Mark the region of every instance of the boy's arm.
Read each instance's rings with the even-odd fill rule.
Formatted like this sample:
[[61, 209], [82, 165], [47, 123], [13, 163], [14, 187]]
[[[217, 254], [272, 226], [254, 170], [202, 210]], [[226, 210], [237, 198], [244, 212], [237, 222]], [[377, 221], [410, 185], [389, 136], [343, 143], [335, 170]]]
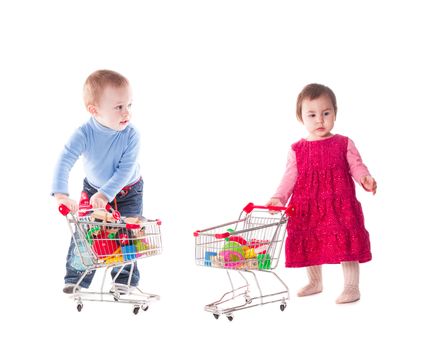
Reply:
[[54, 172], [52, 190], [52, 195], [61, 194], [68, 196], [69, 195], [68, 186], [68, 181], [70, 172], [75, 163], [83, 152], [85, 148], [86, 141], [83, 133], [81, 129], [78, 129], [71, 137], [65, 146], [60, 155], [55, 168]]

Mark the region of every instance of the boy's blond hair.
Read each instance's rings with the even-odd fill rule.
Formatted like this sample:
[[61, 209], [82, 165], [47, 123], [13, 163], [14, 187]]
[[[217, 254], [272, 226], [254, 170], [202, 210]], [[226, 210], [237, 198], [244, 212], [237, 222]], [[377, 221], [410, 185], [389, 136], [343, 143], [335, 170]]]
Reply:
[[330, 99], [334, 109], [335, 114], [337, 115], [337, 103], [335, 95], [333, 91], [328, 87], [324, 85], [320, 84], [313, 83], [305, 86], [299, 94], [297, 99], [296, 110], [296, 116], [299, 121], [303, 122], [302, 115], [302, 102], [306, 99], [313, 100], [320, 97], [322, 95], [327, 95]]
[[90, 105], [96, 105], [99, 101], [99, 99], [104, 90], [107, 86], [116, 87], [121, 87], [129, 85], [129, 81], [121, 74], [111, 70], [97, 70], [88, 76], [84, 84], [83, 91], [84, 104], [87, 108]]

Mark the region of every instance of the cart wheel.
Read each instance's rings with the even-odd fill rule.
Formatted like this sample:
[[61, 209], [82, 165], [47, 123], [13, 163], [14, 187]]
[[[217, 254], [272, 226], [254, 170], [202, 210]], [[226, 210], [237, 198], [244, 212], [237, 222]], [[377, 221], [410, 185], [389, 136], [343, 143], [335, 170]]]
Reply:
[[228, 314], [227, 317], [228, 320], [231, 321], [233, 320], [233, 316], [230, 314]]
[[214, 318], [217, 319], [218, 319], [220, 315], [218, 314], [213, 314]]
[[147, 311], [149, 309], [149, 305], [144, 305], [146, 304], [142, 305], [141, 307], [143, 311]]
[[134, 306], [133, 312], [135, 316], [136, 315], [137, 315], [140, 309], [140, 306]]
[[280, 310], [283, 311], [284, 311], [287, 305], [284, 301], [283, 303], [280, 304]]
[[78, 303], [77, 306], [78, 313], [79, 311], [80, 313], [83, 307], [83, 304], [82, 303]]

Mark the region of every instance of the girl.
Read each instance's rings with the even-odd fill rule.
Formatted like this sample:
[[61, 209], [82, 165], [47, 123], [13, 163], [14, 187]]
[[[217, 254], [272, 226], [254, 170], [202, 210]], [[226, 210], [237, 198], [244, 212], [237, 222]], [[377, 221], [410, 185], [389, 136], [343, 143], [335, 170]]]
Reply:
[[337, 109], [336, 97], [331, 89], [319, 84], [309, 84], [300, 93], [297, 100], [297, 117], [304, 125], [308, 133], [308, 137], [293, 144], [289, 153], [286, 171], [276, 192], [267, 205], [284, 205], [290, 198], [290, 205], [295, 208], [295, 214], [290, 218], [287, 228], [288, 233], [285, 247], [287, 267], [307, 267], [309, 283], [298, 292], [298, 296], [308, 296], [322, 291], [322, 264], [341, 264], [344, 275], [344, 289], [341, 295], [337, 298], [336, 303], [347, 303], [359, 300], [359, 264], [371, 260], [369, 235], [365, 227], [361, 206], [355, 195], [355, 187], [352, 177], [368, 192], [376, 193], [377, 185], [361, 158], [353, 142], [347, 137], [331, 133], [336, 119]]

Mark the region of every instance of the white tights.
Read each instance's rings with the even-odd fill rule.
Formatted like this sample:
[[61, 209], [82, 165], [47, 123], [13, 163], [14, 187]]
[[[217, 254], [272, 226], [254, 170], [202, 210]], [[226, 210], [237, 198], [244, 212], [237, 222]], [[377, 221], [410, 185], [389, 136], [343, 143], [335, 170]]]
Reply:
[[[352, 261], [348, 262], [341, 262], [344, 278], [344, 287], [343, 291], [340, 295], [336, 300], [336, 303], [340, 304], [343, 303], [348, 303], [356, 301], [360, 299], [359, 284], [359, 263], [356, 261]], [[310, 266], [306, 268], [309, 281], [309, 283], [298, 292], [298, 296], [301, 297], [315, 294], [321, 292], [323, 287], [322, 284], [322, 265], [316, 265], [314, 266]]]

